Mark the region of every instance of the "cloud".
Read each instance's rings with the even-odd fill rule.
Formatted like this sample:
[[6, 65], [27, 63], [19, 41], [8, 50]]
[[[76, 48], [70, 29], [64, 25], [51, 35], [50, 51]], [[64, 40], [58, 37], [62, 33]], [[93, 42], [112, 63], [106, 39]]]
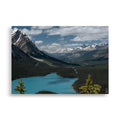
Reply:
[[54, 26], [33, 26], [30, 28], [35, 29], [40, 29], [38, 30], [45, 29], [49, 29], [53, 27]]
[[26, 34], [30, 36], [42, 34], [43, 32], [43, 30], [47, 29], [48, 30], [54, 26], [32, 26], [31, 29], [27, 29], [25, 28], [21, 30], [24, 34]]
[[79, 47], [83, 45], [78, 43], [74, 43], [72, 44], [66, 44], [63, 46], [68, 47]]
[[56, 43], [52, 43], [51, 46], [60, 46], [60, 44]]
[[49, 53], [57, 53], [61, 51], [62, 49], [62, 45], [57, 43], [54, 43], [45, 45], [39, 47], [39, 49], [45, 51]]
[[50, 44], [39, 46], [39, 49], [45, 51], [49, 53], [61, 53], [65, 50], [71, 50], [71, 46], [72, 48], [75, 47], [79, 47], [83, 44], [61, 44], [57, 43], [54, 43]]
[[74, 31], [74, 28], [76, 27], [71, 27], [67, 26], [69, 27], [62, 26], [59, 28], [54, 28], [46, 31], [47, 34], [50, 35], [58, 35], [65, 36], [72, 35]]
[[75, 42], [82, 41], [95, 41], [99, 40], [102, 41], [103, 39], [106, 40], [104, 39], [108, 40], [108, 33], [106, 32], [97, 32], [99, 33], [96, 32], [94, 33], [84, 33], [80, 35], [78, 35], [69, 41], [77, 41]]
[[35, 41], [35, 44], [42, 44], [44, 42], [40, 40], [39, 41]]
[[46, 29], [46, 33], [49, 35], [54, 35], [67, 36], [71, 35], [75, 37], [69, 41], [78, 41], [76, 42], [81, 41], [87, 41], [98, 40], [102, 40], [106, 38], [107, 41], [108, 39], [108, 27], [106, 26], [62, 26], [58, 28], [54, 28], [47, 30]]
[[42, 30], [35, 29], [31, 29], [29, 30], [25, 28], [21, 30], [24, 34], [31, 35], [38, 35], [42, 33]]

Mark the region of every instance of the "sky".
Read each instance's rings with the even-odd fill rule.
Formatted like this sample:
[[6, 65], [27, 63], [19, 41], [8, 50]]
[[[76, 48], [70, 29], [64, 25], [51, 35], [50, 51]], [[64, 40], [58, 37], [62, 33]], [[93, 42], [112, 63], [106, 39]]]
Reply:
[[70, 49], [79, 47], [84, 44], [90, 45], [93, 44], [103, 44], [108, 43], [108, 26], [12, 26], [12, 29], [16, 29], [16, 28], [20, 30], [25, 34], [29, 36], [30, 39], [40, 50], [45, 51], [49, 53], [57, 53], [61, 52], [65, 50], [69, 50]]

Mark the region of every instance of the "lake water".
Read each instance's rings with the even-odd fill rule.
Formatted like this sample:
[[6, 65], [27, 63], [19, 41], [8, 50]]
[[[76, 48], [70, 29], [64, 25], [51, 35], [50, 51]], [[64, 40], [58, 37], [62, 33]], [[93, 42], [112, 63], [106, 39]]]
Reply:
[[[54, 92], [60, 94], [73, 94], [77, 93], [71, 88], [71, 85], [78, 79], [76, 78], [67, 78], [58, 76], [56, 73], [51, 73], [53, 74], [49, 74], [45, 76], [34, 77], [26, 78], [22, 78], [22, 80], [24, 83], [25, 88], [26, 86], [25, 90], [28, 90], [24, 93], [27, 94], [34, 94], [40, 91], [49, 91]], [[12, 94], [16, 94], [17, 93], [18, 95], [18, 92], [14, 91], [14, 88], [19, 85], [18, 82], [20, 82], [20, 79], [15, 79], [17, 80], [13, 80], [12, 83]]]

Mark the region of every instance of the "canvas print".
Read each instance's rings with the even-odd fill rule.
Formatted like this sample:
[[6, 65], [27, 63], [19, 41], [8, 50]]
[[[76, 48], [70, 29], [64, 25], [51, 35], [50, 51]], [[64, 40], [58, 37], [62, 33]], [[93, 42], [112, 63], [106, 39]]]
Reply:
[[108, 94], [108, 58], [108, 48], [109, 44], [108, 39], [108, 26], [11, 26], [11, 49], [12, 53], [11, 57], [12, 67], [11, 93], [14, 94]]

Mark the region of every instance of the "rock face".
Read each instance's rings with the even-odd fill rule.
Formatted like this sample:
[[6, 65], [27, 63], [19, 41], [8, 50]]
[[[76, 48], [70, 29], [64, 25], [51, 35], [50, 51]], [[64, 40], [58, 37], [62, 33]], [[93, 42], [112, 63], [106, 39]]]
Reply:
[[32, 42], [27, 35], [22, 33], [21, 31], [17, 30], [14, 34], [13, 36], [12, 34], [12, 41], [13, 45], [17, 46], [17, 47], [29, 55], [36, 57], [37, 57], [43, 54], [43, 52], [39, 50], [38, 49]]
[[24, 63], [28, 64], [34, 64], [38, 62], [34, 60], [29, 56], [29, 55], [25, 53], [20, 49], [16, 46], [12, 44], [12, 61], [16, 61], [22, 63], [26, 64]]

